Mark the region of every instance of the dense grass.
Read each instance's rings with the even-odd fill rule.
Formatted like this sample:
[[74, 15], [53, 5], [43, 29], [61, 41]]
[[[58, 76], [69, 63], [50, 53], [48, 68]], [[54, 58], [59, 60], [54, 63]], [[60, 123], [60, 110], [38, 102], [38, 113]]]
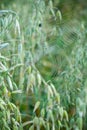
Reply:
[[57, 2], [56, 0], [52, 1], [44, 0], [40, 1], [28, 0], [26, 2], [22, 0], [20, 5], [19, 1], [12, 1], [8, 3], [3, 1], [0, 6], [1, 10], [0, 11], [0, 89], [1, 87], [0, 96], [0, 130], [63, 130], [87, 130], [87, 117], [86, 119], [87, 113], [87, 78], [87, 44], [86, 46], [87, 38], [87, 26], [86, 19], [87, 21], [86, 12], [87, 12], [86, 7], [85, 1], [81, 2], [75, 1], [67, 2], [69, 1], [63, 1]]

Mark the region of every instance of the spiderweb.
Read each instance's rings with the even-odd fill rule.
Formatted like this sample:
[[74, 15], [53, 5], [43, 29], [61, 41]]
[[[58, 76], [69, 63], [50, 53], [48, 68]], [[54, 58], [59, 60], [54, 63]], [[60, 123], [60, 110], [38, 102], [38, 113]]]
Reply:
[[[67, 10], [66, 8], [66, 12], [63, 12], [62, 19], [60, 20], [54, 18], [54, 17], [50, 19], [49, 20], [48, 24], [53, 26], [54, 30], [51, 31], [46, 34], [47, 35], [46, 44], [44, 41], [41, 45], [39, 49], [36, 49], [36, 53], [34, 54], [33, 55], [33, 60], [37, 67], [41, 72], [44, 77], [47, 77], [47, 81], [51, 80], [51, 81], [55, 82], [55, 78], [57, 81], [58, 75], [61, 75], [66, 69], [68, 65], [72, 64], [72, 63], [69, 59], [69, 57], [72, 57], [72, 54], [75, 49], [75, 47], [79, 46], [79, 44], [83, 43], [84, 39], [84, 31], [85, 25], [82, 18], [84, 16], [80, 14], [82, 14], [83, 10], [79, 10], [78, 8], [79, 5], [76, 6], [78, 7], [74, 9], [80, 11], [76, 13], [76, 11], [74, 12], [72, 7], [75, 6], [71, 3], [66, 3], [68, 4], [67, 9], [69, 6], [70, 10]], [[72, 10], [71, 11], [71, 12], [68, 11]], [[56, 31], [56, 35], [55, 33]]]
[[[45, 29], [45, 38], [40, 40], [39, 47], [36, 47], [34, 50], [34, 54], [33, 52], [31, 53], [32, 48], [27, 47], [27, 49], [26, 50], [26, 46], [24, 51], [25, 53], [25, 61], [24, 61], [26, 66], [30, 64], [35, 64], [40, 70], [43, 76], [48, 77], [47, 80], [54, 80], [55, 75], [57, 78], [58, 76], [58, 74], [62, 73], [64, 70], [65, 66], [67, 66], [67, 62], [66, 58], [69, 59], [69, 57], [77, 45], [84, 41], [84, 28], [83, 16], [85, 16], [86, 18], [84, 11], [86, 9], [80, 9], [82, 10], [78, 9], [81, 8], [78, 3], [76, 6], [71, 2], [68, 3], [68, 2], [60, 2], [61, 6], [56, 7], [55, 12], [57, 12], [59, 8], [61, 13], [60, 15], [61, 18], [53, 16], [45, 19], [46, 26], [42, 23], [37, 24], [38, 27], [39, 25], [39, 29], [42, 29], [43, 33]], [[7, 23], [7, 26], [5, 26], [1, 25], [0, 30], [0, 35], [5, 35], [5, 32], [8, 33], [7, 28], [15, 19], [16, 18], [12, 16], [16, 14], [15, 13], [10, 11], [10, 14], [9, 11], [3, 11], [0, 13], [0, 17], [3, 17], [3, 22], [1, 20], [1, 24], [4, 24], [4, 21], [5, 23], [7, 19], [10, 19], [9, 23]], [[8, 50], [8, 51], [13, 49], [15, 48], [17, 52], [17, 48], [18, 50], [18, 54], [21, 51], [22, 47], [23, 46], [18, 45], [18, 48], [16, 46], [14, 43], [17, 42], [21, 42], [21, 39], [17, 38], [18, 39], [11, 39], [10, 37], [10, 41], [9, 40], [7, 41], [6, 39], [6, 42], [10, 42], [10, 43], [13, 42], [14, 47], [11, 47], [11, 44]], [[4, 44], [1, 48], [3, 48], [3, 47], [8, 44]], [[68, 5], [64, 7], [64, 4], [66, 4]], [[24, 41], [25, 43], [27, 42], [25, 41]], [[62, 6], [62, 11], [61, 9]], [[47, 27], [48, 25], [48, 28], [45, 27]], [[75, 7], [75, 11], [74, 10]], [[30, 29], [30, 26], [29, 27]], [[5, 42], [5, 39], [4, 40]], [[13, 51], [14, 52], [14, 49]]]

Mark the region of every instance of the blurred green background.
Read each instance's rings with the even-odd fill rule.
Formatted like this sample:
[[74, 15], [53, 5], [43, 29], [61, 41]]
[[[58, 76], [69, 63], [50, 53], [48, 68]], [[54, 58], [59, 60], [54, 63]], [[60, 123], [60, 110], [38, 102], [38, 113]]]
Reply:
[[[16, 14], [10, 12], [5, 15], [0, 12], [0, 43], [9, 43], [8, 47], [0, 52], [0, 79], [2, 88], [1, 93], [1, 99], [7, 104], [13, 103], [18, 109], [18, 111], [15, 106], [16, 111], [16, 115], [21, 116], [21, 122], [15, 115], [11, 120], [11, 114], [14, 113], [14, 109], [11, 108], [11, 112], [7, 106], [6, 110], [7, 112], [1, 122], [1, 130], [12, 130], [23, 130], [21, 129], [28, 130], [63, 130], [87, 130], [87, 67], [87, 14], [87, 4], [86, 0], [23, 0], [10, 0], [8, 1], [4, 0], [0, 2], [0, 10], [13, 10]], [[14, 122], [18, 121], [20, 125], [19, 126]], [[9, 117], [10, 121], [6, 123]], [[2, 113], [3, 109], [1, 109], [0, 112]], [[3, 127], [3, 122], [5, 122]], [[18, 112], [19, 109], [20, 114]], [[11, 122], [13, 123], [11, 126]], [[5, 128], [5, 124], [7, 125]]]

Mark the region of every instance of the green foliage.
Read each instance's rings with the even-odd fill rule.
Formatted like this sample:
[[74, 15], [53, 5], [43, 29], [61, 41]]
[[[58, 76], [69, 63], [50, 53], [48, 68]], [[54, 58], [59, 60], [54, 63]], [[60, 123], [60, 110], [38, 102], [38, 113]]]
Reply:
[[[86, 27], [87, 27], [86, 20], [87, 19], [85, 14], [86, 10], [81, 9], [85, 5], [77, 4], [75, 6], [74, 2], [68, 3], [68, 7], [66, 4], [66, 0], [64, 3], [58, 1], [38, 0], [37, 1], [31, 0], [26, 1], [22, 0], [20, 5], [19, 1], [8, 3], [10, 4], [1, 3], [1, 8], [4, 9], [0, 11], [0, 89], [1, 87], [0, 96], [0, 129], [3, 130], [38, 130], [75, 130], [80, 130], [87, 128], [86, 122], [87, 110], [86, 111], [87, 103], [87, 78], [86, 80], [87, 72], [87, 57], [86, 32], [87, 34]], [[5, 6], [9, 9], [10, 10], [5, 10]], [[79, 10], [79, 14], [75, 11]], [[74, 5], [75, 10], [72, 10]], [[16, 11], [10, 11], [14, 9]]]

